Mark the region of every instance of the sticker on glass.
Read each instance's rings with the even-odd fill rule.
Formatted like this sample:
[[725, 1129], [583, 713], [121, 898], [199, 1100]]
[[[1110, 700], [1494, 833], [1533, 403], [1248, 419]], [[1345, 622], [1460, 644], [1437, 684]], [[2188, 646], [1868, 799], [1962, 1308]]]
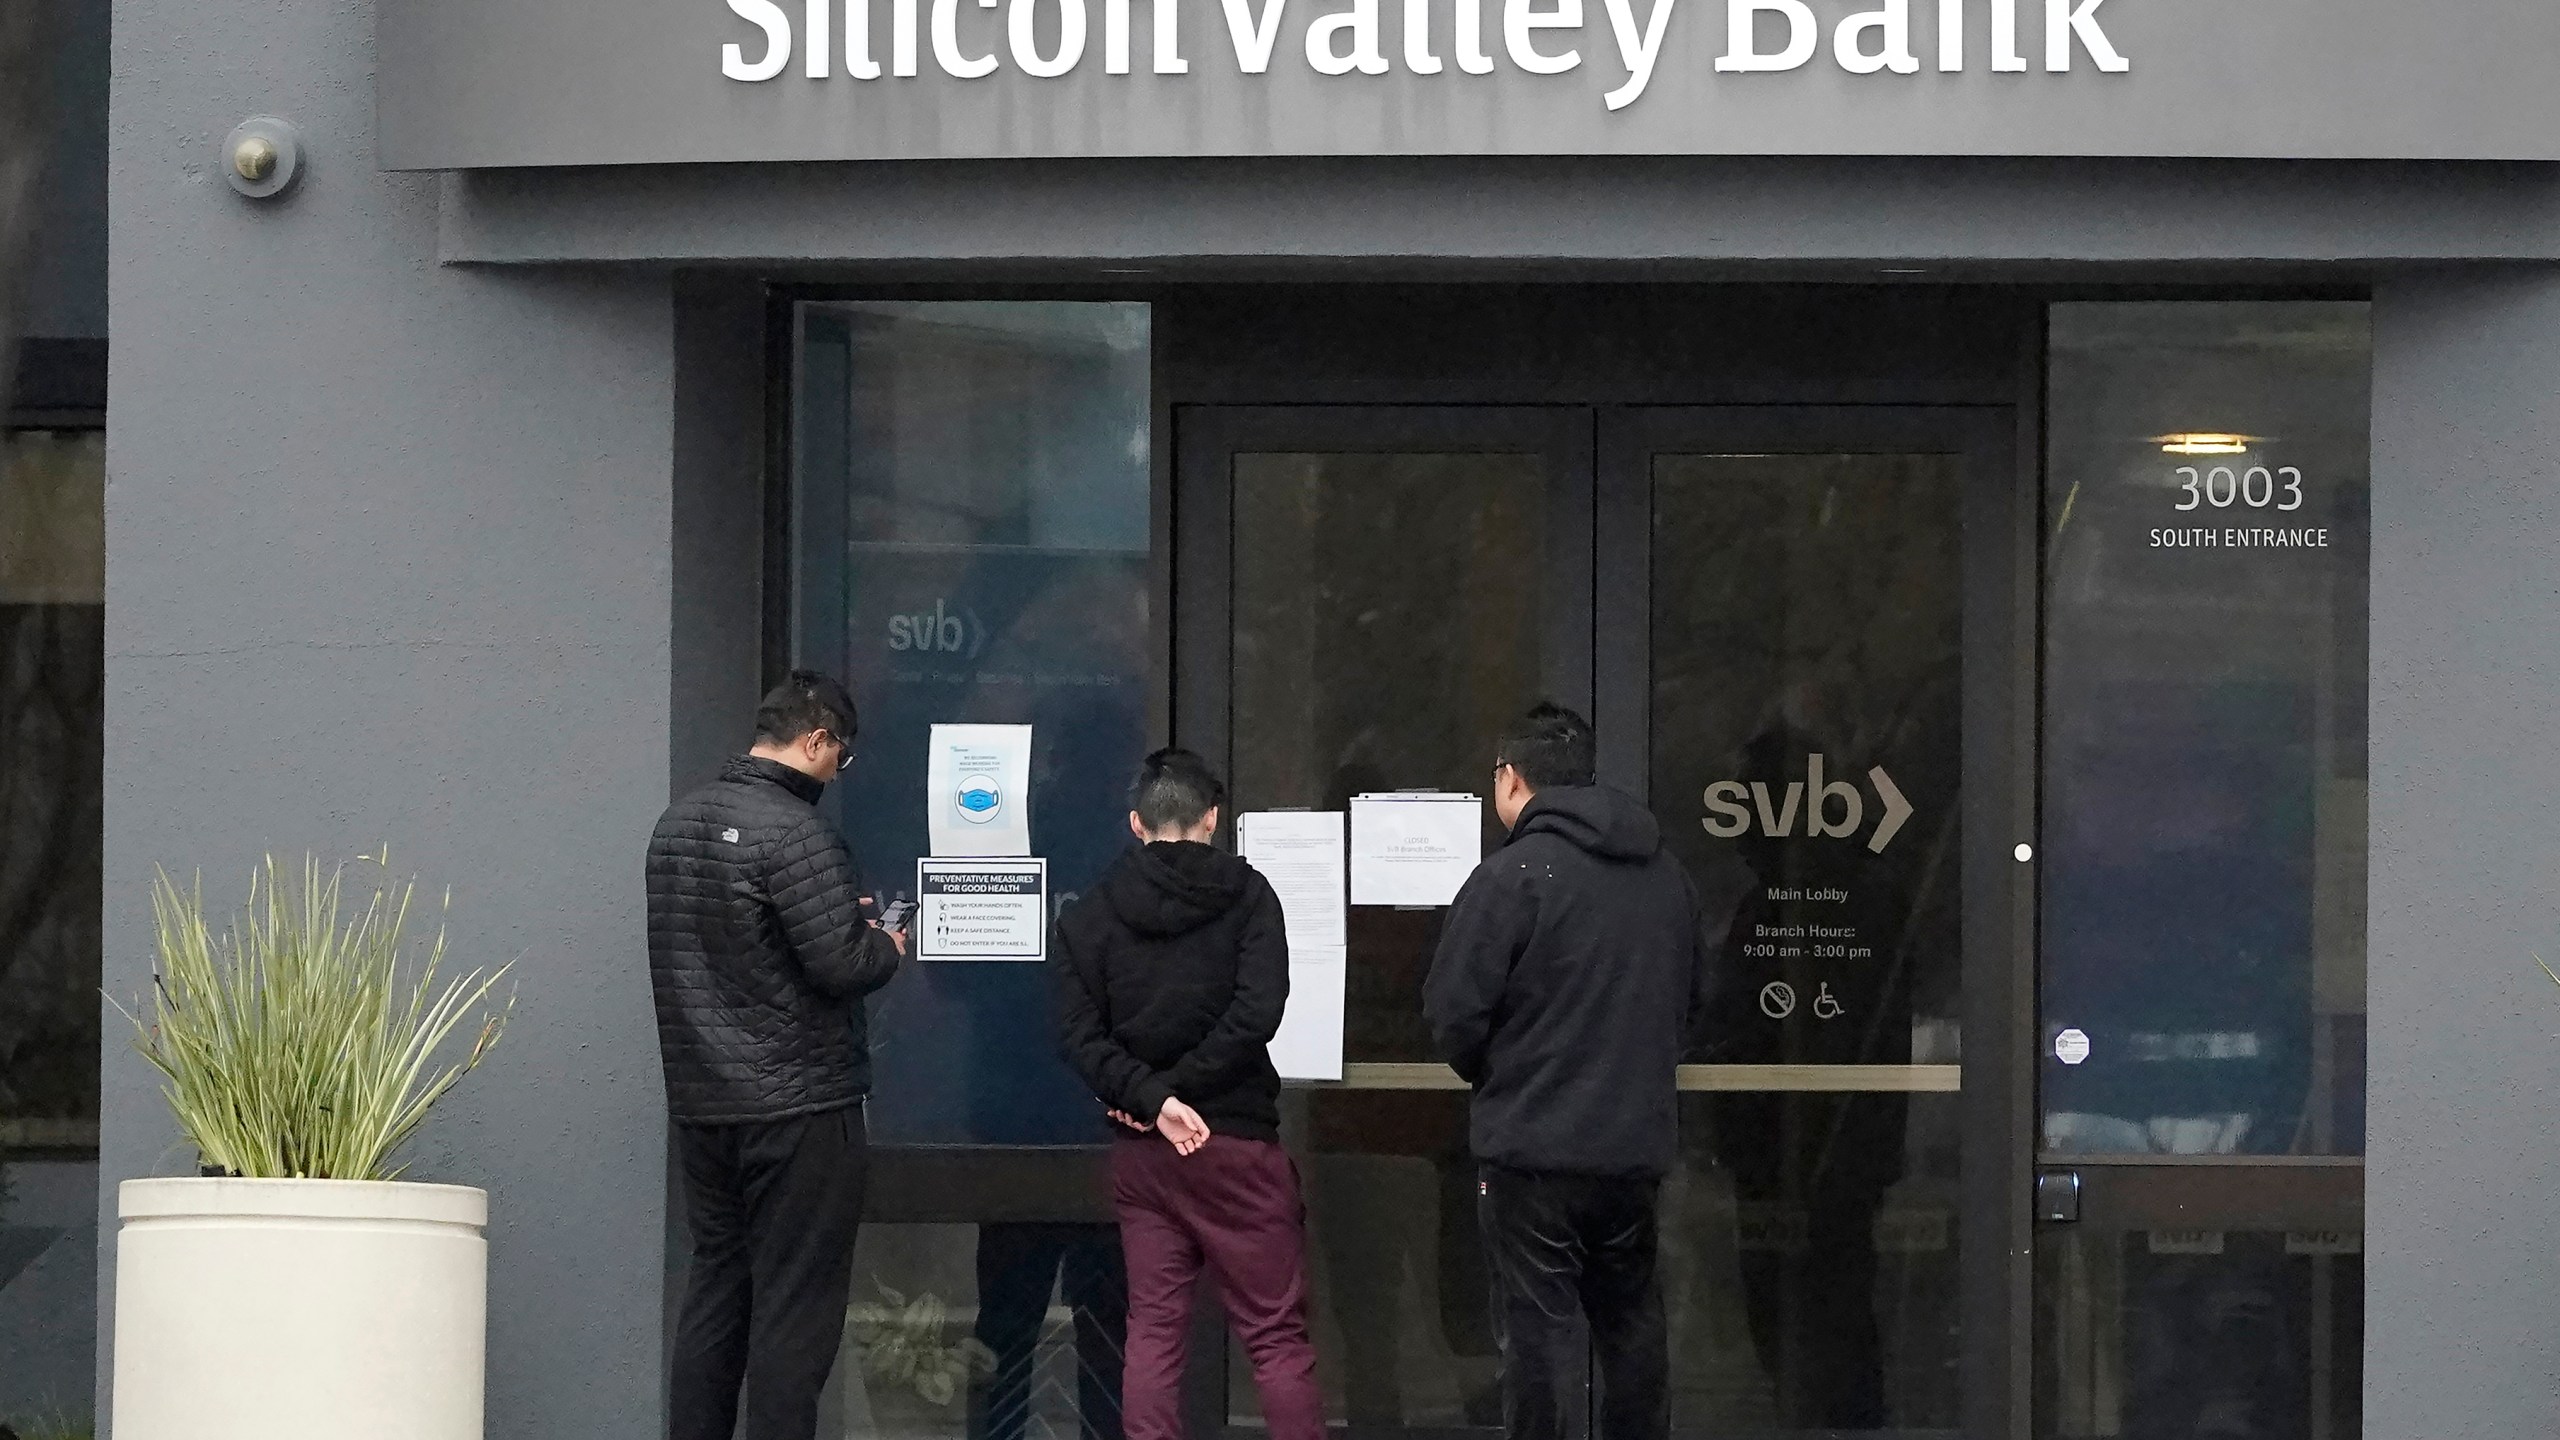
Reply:
[[2077, 1028], [2066, 1028], [2057, 1035], [2054, 1042], [2054, 1053], [2063, 1064], [2075, 1066], [2084, 1062], [2091, 1054], [2091, 1040], [2085, 1032]]

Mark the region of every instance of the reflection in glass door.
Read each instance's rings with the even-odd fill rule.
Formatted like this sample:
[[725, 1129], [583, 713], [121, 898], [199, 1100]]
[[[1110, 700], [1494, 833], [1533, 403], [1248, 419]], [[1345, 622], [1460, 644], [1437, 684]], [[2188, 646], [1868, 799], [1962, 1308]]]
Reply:
[[2036, 1240], [2038, 1435], [2341, 1440], [2361, 1434], [2369, 383], [2371, 344], [2366, 306], [2342, 301], [2059, 304], [2052, 309], [2045, 551], [2040, 1163], [2057, 1205]]
[[[1735, 872], [1740, 894], [1722, 956], [1726, 983], [1704, 1058], [1732, 1066], [1877, 1067], [1871, 1090], [1725, 1090], [1692, 1095], [1684, 1117], [1688, 1156], [1674, 1183], [1673, 1274], [1689, 1279], [1677, 1308], [1676, 1423], [1695, 1432], [1949, 1430], [1959, 1423], [1962, 1247], [1956, 1220], [1962, 1132], [1955, 1066], [1960, 1012], [1961, 465], [1954, 455], [1655, 455], [1651, 461], [1650, 799], [1676, 851], [1699, 877]], [[1748, 1349], [1715, 1343], [1738, 1332]]]
[[[1179, 587], [1182, 620], [1214, 628], [1231, 647], [1224, 662], [1226, 736], [1190, 742], [1227, 757], [1235, 809], [1342, 808], [1352, 794], [1413, 787], [1480, 793], [1499, 729], [1544, 694], [1587, 705], [1588, 486], [1587, 420], [1570, 411], [1464, 410], [1379, 412], [1227, 411], [1185, 418], [1183, 464], [1201, 475], [1186, 491], [1186, 522], [1214, 528], [1211, 544], [1185, 553], [1227, 566], [1226, 583], [1190, 572]], [[1498, 1429], [1498, 1370], [1477, 1235], [1463, 1093], [1432, 1055], [1419, 997], [1444, 912], [1359, 907], [1350, 912], [1344, 1085], [1293, 1088], [1283, 1100], [1283, 1132], [1302, 1161], [1310, 1213], [1320, 1371], [1333, 1421], [1360, 1435]], [[1240, 1427], [1259, 1424], [1245, 1366], [1233, 1364], [1222, 1419]], [[1216, 621], [1203, 600], [1230, 608]]]
[[2021, 1116], [2002, 1061], [2017, 1021], [2004, 1000], [2020, 967], [2006, 847], [2024, 810], [2012, 728], [2018, 575], [1999, 417], [1975, 412], [1681, 410], [1603, 413], [1599, 543], [1603, 555], [1642, 555], [1644, 564], [1600, 567], [1598, 720], [1609, 772], [1642, 790], [1692, 875], [1737, 897], [1724, 949], [1725, 985], [1697, 1064], [1684, 1071], [1684, 1164], [1667, 1189], [1666, 1252], [1675, 1255], [1675, 1430], [1695, 1436], [2004, 1434], [2009, 1414], [2009, 1235], [2023, 1214]]
[[[1183, 410], [1178, 423], [1177, 738], [1228, 760], [1238, 809], [1337, 806], [1364, 789], [1481, 789], [1498, 726], [1543, 694], [1594, 713], [1605, 779], [1647, 797], [1693, 878], [1736, 912], [1717, 1022], [1682, 1072], [1684, 1159], [1664, 1190], [1663, 1276], [1673, 1329], [1674, 1428], [1685, 1437], [1994, 1434], [2005, 1430], [2012, 1220], [2024, 1222], [2024, 1128], [2007, 1125], [1999, 1043], [2008, 1032], [2011, 799], [2006, 586], [2013, 583], [1996, 418], [1877, 411], [1297, 410]], [[1288, 1136], [1305, 1161], [1316, 1252], [1319, 1359], [1335, 1421], [1356, 1435], [1492, 1429], [1500, 1415], [1459, 1088], [1430, 1055], [1417, 1004], [1439, 913], [1354, 910], [1345, 1082], [1292, 1090]], [[1254, 1426], [1252, 1392], [1236, 1364], [1215, 1419]], [[1988, 1014], [1989, 1043], [1964, 1054], [1966, 1020]]]

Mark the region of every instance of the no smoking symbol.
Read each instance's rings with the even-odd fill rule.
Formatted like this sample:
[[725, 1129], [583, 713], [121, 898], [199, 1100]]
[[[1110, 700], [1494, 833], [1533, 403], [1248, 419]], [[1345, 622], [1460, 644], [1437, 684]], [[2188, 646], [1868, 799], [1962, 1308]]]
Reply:
[[1791, 986], [1782, 981], [1773, 981], [1763, 987], [1759, 994], [1759, 1006], [1770, 1018], [1783, 1020], [1791, 1014], [1796, 1004], [1796, 996]]

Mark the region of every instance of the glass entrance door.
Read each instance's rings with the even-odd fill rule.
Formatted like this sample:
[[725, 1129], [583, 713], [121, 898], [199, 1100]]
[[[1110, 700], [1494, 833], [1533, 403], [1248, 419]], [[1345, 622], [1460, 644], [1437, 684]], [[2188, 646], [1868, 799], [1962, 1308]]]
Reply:
[[1630, 409], [1601, 416], [1600, 566], [1597, 715], [1607, 773], [1646, 797], [1692, 874], [1739, 891], [1724, 951], [1724, 996], [1684, 1085], [1684, 1165], [1667, 1188], [1688, 1280], [1687, 1331], [1675, 1320], [1675, 1427], [1696, 1435], [2001, 1435], [2012, 1411], [2013, 1270], [2025, 1147], [2013, 1069], [2021, 954], [2016, 863], [2006, 855], [2026, 815], [2018, 722], [2021, 570], [2001, 414], [1829, 409]]
[[2060, 1440], [2208, 1436], [2247, 1440], [2344, 1440], [2361, 1434], [2370, 317], [2354, 302], [2068, 303], [2052, 307], [2046, 476], [2039, 1164], [2044, 1222], [2037, 1236], [2036, 1434]]
[[[1290, 409], [1185, 412], [1177, 436], [1186, 481], [1177, 502], [1184, 568], [1177, 574], [1177, 737], [1225, 761], [1235, 810], [1341, 809], [1353, 794], [1409, 787], [1479, 792], [1499, 729], [1543, 694], [1588, 707], [1591, 462], [1587, 416], [1544, 409], [1351, 411]], [[1476, 1236], [1463, 1092], [1431, 1053], [1419, 997], [1443, 912], [1356, 907], [1349, 917], [1344, 1083], [1294, 1089], [1284, 1098], [1284, 1131], [1305, 1165], [1323, 1376], [1333, 1420], [1359, 1435], [1489, 1431], [1500, 1425], [1494, 1345]], [[1251, 1426], [1256, 1400], [1238, 1363], [1209, 1420]]]
[[[1716, 1021], [1683, 1071], [1683, 1158], [1664, 1191], [1664, 1283], [1672, 1321], [1675, 1430], [1697, 1436], [1999, 1434], [2008, 1426], [2025, 1186], [2025, 1111], [2009, 1057], [2023, 1047], [2014, 842], [2025, 831], [2015, 762], [2019, 552], [2002, 415], [1978, 412], [1555, 408], [1179, 411], [1176, 736], [1229, 764], [1237, 808], [1336, 807], [1360, 791], [1423, 787], [1479, 791], [1498, 726], [1543, 695], [1590, 712], [1601, 736], [1603, 779], [1646, 797], [1694, 879], [1734, 910]], [[1323, 1372], [1336, 1420], [1355, 1433], [1488, 1430], [1500, 1420], [1459, 1090], [1429, 1053], [1417, 1002], [1439, 912], [1353, 911], [1344, 1082], [1292, 1091], [1288, 1125], [1308, 1168]], [[1234, 1365], [1218, 1418], [1254, 1424], [1244, 1369]]]

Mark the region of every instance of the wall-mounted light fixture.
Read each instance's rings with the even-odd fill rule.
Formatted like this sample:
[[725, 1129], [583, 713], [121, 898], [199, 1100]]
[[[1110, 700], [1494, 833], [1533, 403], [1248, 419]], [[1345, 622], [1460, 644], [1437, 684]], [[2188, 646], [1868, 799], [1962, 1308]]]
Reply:
[[235, 126], [223, 143], [218, 161], [229, 184], [242, 195], [254, 198], [272, 198], [290, 189], [301, 173], [303, 162], [298, 132], [288, 121], [256, 115]]
[[2245, 453], [2259, 437], [2220, 432], [2182, 432], [2154, 437], [2165, 453], [2179, 455], [2233, 455]]

